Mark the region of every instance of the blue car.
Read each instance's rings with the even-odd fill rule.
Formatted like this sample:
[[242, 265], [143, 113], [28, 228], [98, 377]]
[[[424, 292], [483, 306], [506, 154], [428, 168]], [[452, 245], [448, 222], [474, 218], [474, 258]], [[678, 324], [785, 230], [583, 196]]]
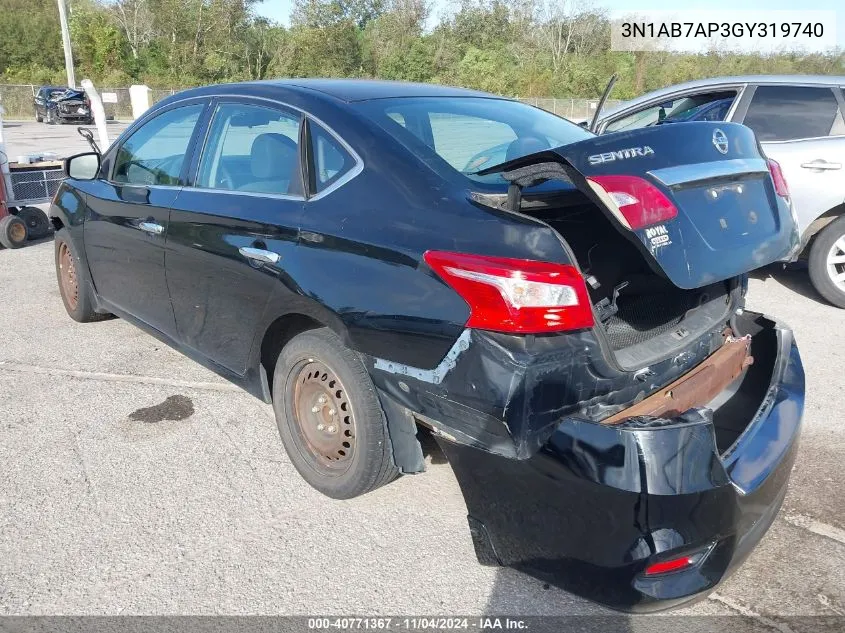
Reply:
[[[201, 87], [163, 99], [136, 121], [102, 154], [91, 152], [67, 159], [67, 175], [51, 206], [58, 285], [67, 313], [80, 323], [122, 317], [273, 406], [282, 441], [293, 464], [308, 483], [332, 498], [349, 499], [426, 468], [419, 436], [433, 434], [453, 468], [467, 502], [469, 527], [480, 563], [511, 566], [619, 610], [642, 611], [666, 608], [707, 594], [749, 553], [771, 524], [782, 502], [796, 451], [804, 398], [803, 368], [790, 329], [773, 318], [744, 309], [748, 271], [783, 257], [798, 244], [788, 194], [777, 164], [767, 161], [750, 129], [731, 123], [682, 123], [598, 136], [540, 109], [488, 94], [439, 86], [370, 81], [290, 80]], [[408, 540], [414, 548], [438, 547]]]

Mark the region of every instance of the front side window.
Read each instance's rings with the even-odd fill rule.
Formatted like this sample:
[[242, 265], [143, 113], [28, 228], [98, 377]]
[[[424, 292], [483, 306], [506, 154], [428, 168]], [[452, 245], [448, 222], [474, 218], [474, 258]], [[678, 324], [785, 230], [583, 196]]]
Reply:
[[218, 106], [214, 116], [200, 163], [196, 186], [205, 188], [253, 193], [262, 193], [302, 195], [298, 142], [300, 119], [298, 114], [262, 106], [238, 103], [225, 103]]
[[321, 192], [339, 180], [354, 167], [355, 161], [348, 151], [330, 134], [320, 126], [312, 122], [310, 127], [311, 135], [311, 144], [314, 167], [314, 181], [311, 189], [316, 193]]
[[743, 123], [754, 131], [760, 141], [781, 141], [828, 136], [834, 127], [839, 110], [835, 95], [830, 88], [791, 86], [757, 86]]
[[736, 91], [720, 91], [670, 98], [658, 104], [654, 104], [610, 122], [605, 128], [605, 132], [617, 132], [637, 129], [670, 123], [698, 121], [724, 121], [736, 96]]
[[358, 107], [411, 151], [428, 162], [433, 153], [454, 170], [475, 181], [493, 183], [504, 183], [500, 174], [479, 176], [476, 172], [502, 163], [547, 149], [558, 147], [593, 137], [592, 133], [560, 117], [523, 103], [502, 99], [468, 97], [456, 98], [424, 97], [365, 100]]
[[180, 185], [180, 176], [192, 135], [204, 107], [201, 103], [172, 109], [160, 114], [144, 124], [129, 137], [119, 148], [116, 155], [112, 180], [119, 183], [142, 185]]

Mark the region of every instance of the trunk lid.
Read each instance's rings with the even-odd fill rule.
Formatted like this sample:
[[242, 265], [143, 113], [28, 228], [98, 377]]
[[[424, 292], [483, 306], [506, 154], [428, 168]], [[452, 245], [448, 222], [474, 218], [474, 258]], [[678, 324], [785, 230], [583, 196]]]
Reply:
[[[481, 173], [501, 172], [508, 180], [532, 184], [547, 179], [549, 171], [541, 166], [554, 162], [560, 163], [567, 178], [609, 216], [617, 228], [627, 234], [644, 253], [649, 264], [680, 288], [691, 289], [739, 275], [786, 257], [797, 246], [799, 237], [789, 201], [776, 193], [767, 162], [752, 131], [743, 125], [727, 123], [694, 122], [652, 127], [600, 136], [520, 158], [487, 170]], [[642, 196], [644, 220], [640, 226], [628, 227], [611, 197], [595, 186], [596, 182], [614, 183], [614, 177], [631, 177], [645, 180], [654, 196]], [[654, 222], [649, 219], [650, 207], [657, 199], [670, 202], [678, 212], [672, 218], [655, 208]], [[530, 179], [532, 166], [537, 169], [539, 179]]]

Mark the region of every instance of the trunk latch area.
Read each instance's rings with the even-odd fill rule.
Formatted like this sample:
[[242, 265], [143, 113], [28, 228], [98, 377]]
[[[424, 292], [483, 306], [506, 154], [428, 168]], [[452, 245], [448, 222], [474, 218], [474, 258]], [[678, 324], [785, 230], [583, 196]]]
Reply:
[[664, 418], [677, 416], [694, 407], [700, 407], [711, 401], [742, 373], [744, 369], [753, 363], [753, 358], [750, 354], [751, 336], [739, 338], [728, 336], [723, 346], [694, 369], [665, 387], [641, 401], [603, 420], [602, 424], [618, 424], [633, 417], [645, 417]]

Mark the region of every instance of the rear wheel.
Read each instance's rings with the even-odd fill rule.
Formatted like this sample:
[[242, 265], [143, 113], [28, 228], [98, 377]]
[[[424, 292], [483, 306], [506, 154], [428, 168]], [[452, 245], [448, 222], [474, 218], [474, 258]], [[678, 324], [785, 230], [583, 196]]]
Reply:
[[19, 248], [24, 245], [28, 237], [26, 224], [16, 216], [12, 215], [8, 215], [0, 219], [0, 244], [9, 249]]
[[362, 362], [354, 352], [345, 347], [339, 337], [326, 327], [304, 332], [294, 337], [281, 351], [274, 371], [273, 398], [276, 418], [282, 440], [293, 465], [311, 486], [330, 497], [338, 499], [354, 498], [392, 481], [399, 473], [393, 462], [385, 419], [372, 382]]
[[28, 239], [35, 240], [43, 238], [49, 235], [51, 231], [51, 225], [47, 216], [42, 210], [36, 207], [28, 206], [18, 210], [17, 217], [25, 223], [27, 228]]
[[819, 293], [832, 304], [841, 308], [845, 308], [845, 216], [842, 216], [827, 226], [816, 238], [811, 249], [809, 261], [809, 269], [811, 281]]
[[79, 322], [93, 322], [108, 319], [110, 315], [96, 312], [93, 291], [80, 264], [66, 230], [62, 229], [56, 234], [55, 243], [55, 264], [60, 293], [64, 305], [69, 316]]

